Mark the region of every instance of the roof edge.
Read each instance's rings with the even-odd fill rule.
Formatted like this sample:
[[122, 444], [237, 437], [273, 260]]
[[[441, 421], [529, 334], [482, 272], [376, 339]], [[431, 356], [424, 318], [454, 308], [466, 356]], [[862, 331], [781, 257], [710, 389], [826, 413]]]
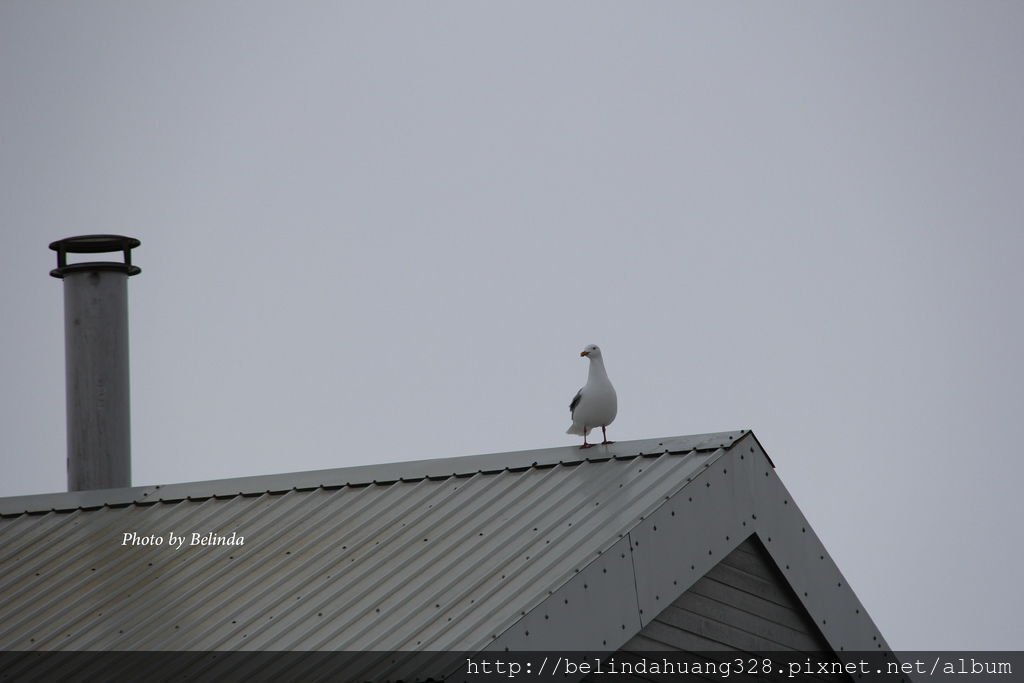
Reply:
[[0, 498], [0, 516], [153, 503], [158, 502], [283, 492], [294, 490], [393, 483], [397, 481], [472, 475], [481, 472], [492, 472], [595, 461], [707, 450], [727, 449], [752, 431], [742, 430], [617, 442], [609, 445], [596, 445], [587, 451], [575, 446], [354, 466], [341, 468], [136, 487], [25, 495]]
[[[749, 431], [730, 448], [713, 455], [677, 489], [659, 499], [655, 508], [640, 516], [617, 541], [590, 557], [585, 565], [574, 567], [566, 580], [508, 622], [494, 640], [482, 645], [482, 651], [520, 650], [559, 651], [616, 651], [650, 624], [747, 539], [755, 539], [813, 625], [841, 661], [851, 661], [851, 653], [877, 651], [884, 656], [892, 651], [867, 611], [782, 482], [754, 434]], [[587, 620], [587, 629], [574, 628], [564, 619]], [[588, 586], [609, 597], [593, 601]]]

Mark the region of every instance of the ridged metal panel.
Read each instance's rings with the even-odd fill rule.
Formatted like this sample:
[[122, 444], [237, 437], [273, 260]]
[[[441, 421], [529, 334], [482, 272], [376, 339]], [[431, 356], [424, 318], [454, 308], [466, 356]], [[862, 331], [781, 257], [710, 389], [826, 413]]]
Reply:
[[0, 516], [19, 515], [30, 512], [66, 511], [132, 503], [172, 502], [214, 496], [229, 497], [242, 494], [273, 493], [331, 487], [435, 478], [522, 469], [539, 466], [601, 460], [613, 457], [623, 458], [667, 452], [680, 453], [727, 448], [750, 431], [736, 431], [619, 442], [611, 445], [597, 445], [587, 451], [574, 446], [459, 457], [397, 462], [332, 469], [151, 486], [41, 494], [0, 498]]
[[[628, 533], [637, 523], [688, 482], [722, 445], [729, 447], [739, 433], [617, 445], [619, 453], [662, 453], [657, 455], [611, 457], [607, 450], [556, 449], [515, 455], [513, 469], [499, 467], [493, 456], [452, 460], [454, 476], [415, 479], [412, 463], [377, 472], [395, 482], [307, 488], [281, 486], [282, 492], [260, 493], [258, 484], [242, 495], [208, 481], [199, 498], [3, 517], [0, 526], [0, 649], [149, 650], [477, 650], [486, 646]], [[193, 547], [122, 547], [121, 534], [133, 531], [141, 536], [213, 532], [245, 536], [245, 546]], [[700, 444], [706, 449], [680, 453], [662, 452]], [[150, 500], [142, 489], [127, 489], [136, 500]], [[49, 504], [20, 498], [14, 507]], [[354, 479], [339, 469], [330, 480]], [[124, 491], [105, 499], [125, 501]]]
[[[635, 592], [635, 579], [627, 534], [573, 578], [552, 594], [551, 598], [526, 615], [489, 646], [488, 650], [499, 652], [507, 648], [513, 651], [540, 651], [554, 649], [561, 651], [576, 651], [613, 650], [642, 628], [639, 617]], [[553, 648], [552, 643], [558, 643], [559, 647]], [[574, 627], [565, 628], [570, 622]]]

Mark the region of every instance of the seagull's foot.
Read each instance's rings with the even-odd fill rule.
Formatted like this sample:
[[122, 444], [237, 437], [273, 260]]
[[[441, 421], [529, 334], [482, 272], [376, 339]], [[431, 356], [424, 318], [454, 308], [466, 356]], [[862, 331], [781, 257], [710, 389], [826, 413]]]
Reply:
[[613, 441], [606, 440], [602, 442], [602, 445], [610, 445], [616, 443]]
[[580, 446], [581, 449], [585, 449], [593, 447], [595, 444], [584, 443], [584, 444]]

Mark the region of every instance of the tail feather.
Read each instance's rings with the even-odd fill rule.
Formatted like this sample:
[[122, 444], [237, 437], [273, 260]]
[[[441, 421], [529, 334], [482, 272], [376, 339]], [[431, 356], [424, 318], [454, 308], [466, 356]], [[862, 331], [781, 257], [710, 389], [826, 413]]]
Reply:
[[583, 426], [573, 424], [566, 432], [566, 434], [584, 436], [591, 430], [584, 430]]

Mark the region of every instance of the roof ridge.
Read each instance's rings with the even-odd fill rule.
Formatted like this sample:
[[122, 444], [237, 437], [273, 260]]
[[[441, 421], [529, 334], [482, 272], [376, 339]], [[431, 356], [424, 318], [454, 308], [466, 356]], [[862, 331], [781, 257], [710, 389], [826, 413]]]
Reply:
[[729, 448], [751, 430], [732, 431], [617, 442], [609, 445], [597, 445], [588, 451], [573, 446], [343, 467], [339, 468], [136, 487], [38, 494], [0, 498], [0, 516], [61, 511], [217, 497], [229, 497], [321, 488], [332, 488], [411, 481], [540, 467], [656, 455]]

